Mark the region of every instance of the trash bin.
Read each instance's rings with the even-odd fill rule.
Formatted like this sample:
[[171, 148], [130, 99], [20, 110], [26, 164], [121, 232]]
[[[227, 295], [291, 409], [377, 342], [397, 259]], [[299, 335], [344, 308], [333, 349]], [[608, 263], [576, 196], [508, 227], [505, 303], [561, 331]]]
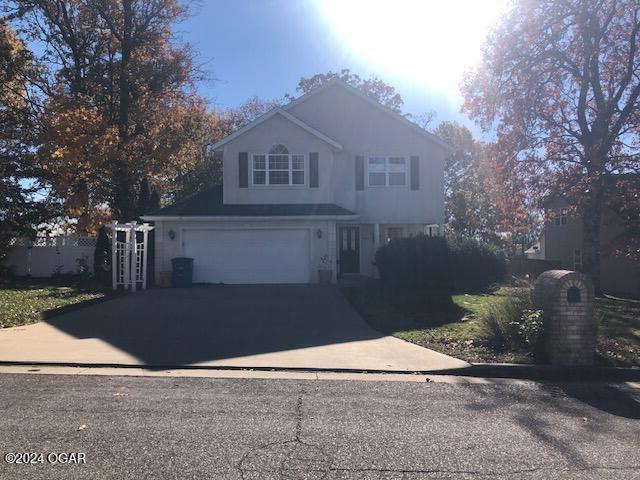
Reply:
[[172, 259], [172, 287], [192, 287], [193, 258], [188, 258], [180, 257]]

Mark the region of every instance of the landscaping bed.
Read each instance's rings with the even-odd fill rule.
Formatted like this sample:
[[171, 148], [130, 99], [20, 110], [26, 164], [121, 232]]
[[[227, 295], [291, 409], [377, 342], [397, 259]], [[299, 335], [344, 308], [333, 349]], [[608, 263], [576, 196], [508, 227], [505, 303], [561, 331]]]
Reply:
[[[529, 363], [541, 362], [523, 342], [496, 341], [496, 336], [487, 322], [487, 317], [499, 315], [516, 297], [522, 297], [529, 287], [521, 285], [504, 285], [487, 294], [455, 294], [421, 292], [419, 301], [410, 298], [398, 300], [398, 292], [385, 292], [376, 281], [368, 280], [357, 286], [342, 289], [345, 296], [373, 328], [402, 339], [470, 362]], [[640, 366], [640, 302], [605, 297], [596, 299], [595, 314], [598, 323], [597, 364], [609, 366]]]
[[57, 282], [49, 280], [14, 280], [0, 283], [0, 328], [5, 328], [18, 326], [36, 322], [60, 309], [67, 309], [74, 305], [78, 305], [99, 300], [105, 297], [105, 293], [100, 291], [89, 291], [84, 289], [72, 282]]

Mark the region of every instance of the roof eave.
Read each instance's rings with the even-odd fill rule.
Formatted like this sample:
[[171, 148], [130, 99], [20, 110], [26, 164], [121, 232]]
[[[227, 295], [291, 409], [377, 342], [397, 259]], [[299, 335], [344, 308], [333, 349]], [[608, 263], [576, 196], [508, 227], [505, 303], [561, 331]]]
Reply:
[[293, 115], [279, 107], [273, 109], [257, 118], [252, 122], [227, 136], [214, 144], [209, 146], [210, 149], [214, 150], [220, 150], [223, 146], [276, 115], [280, 115], [309, 133], [323, 141], [338, 151], [344, 150], [343, 149], [342, 145], [307, 124]]
[[211, 215], [209, 216], [203, 215], [198, 216], [194, 215], [145, 215], [140, 218], [145, 221], [235, 221], [272, 221], [277, 220], [281, 221], [288, 220], [356, 220], [360, 218], [358, 214], [349, 215], [292, 215], [270, 216], [240, 216], [236, 215], [221, 216]]
[[376, 101], [345, 82], [338, 79], [333, 79], [305, 94], [282, 107], [286, 111], [298, 104], [302, 103], [312, 96], [324, 90], [333, 85], [339, 85], [368, 102], [377, 108], [392, 116], [394, 118], [424, 136], [429, 140], [435, 143], [442, 148], [449, 154], [455, 153], [455, 148], [437, 136], [427, 131], [416, 124], [410, 121], [403, 116]]

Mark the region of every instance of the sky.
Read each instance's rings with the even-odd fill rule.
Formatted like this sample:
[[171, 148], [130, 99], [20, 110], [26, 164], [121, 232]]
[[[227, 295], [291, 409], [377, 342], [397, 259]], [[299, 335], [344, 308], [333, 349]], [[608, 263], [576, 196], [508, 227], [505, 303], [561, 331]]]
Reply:
[[365, 78], [374, 75], [395, 87], [405, 101], [404, 112], [419, 116], [433, 110], [437, 114], [432, 126], [444, 120], [456, 120], [479, 132], [470, 120], [460, 112], [461, 100], [459, 85], [465, 71], [474, 67], [481, 60], [481, 48], [488, 31], [508, 9], [510, 0], [203, 0], [189, 18], [176, 27], [177, 41], [190, 43], [198, 53], [197, 60], [199, 68], [211, 79], [198, 84], [199, 93], [209, 100], [213, 108], [222, 109], [238, 106], [253, 95], [268, 99], [282, 98], [286, 93], [294, 94], [299, 78], [347, 68]]

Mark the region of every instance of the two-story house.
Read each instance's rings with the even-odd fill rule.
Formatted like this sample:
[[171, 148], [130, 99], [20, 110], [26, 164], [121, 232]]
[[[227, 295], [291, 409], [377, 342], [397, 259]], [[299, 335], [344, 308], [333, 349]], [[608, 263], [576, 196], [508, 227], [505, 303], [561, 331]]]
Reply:
[[[640, 260], [637, 255], [640, 250], [640, 225], [621, 216], [614, 205], [604, 209], [601, 222], [601, 287], [605, 293], [625, 297], [640, 298]], [[583, 264], [583, 221], [566, 199], [559, 197], [548, 198], [544, 205], [548, 219], [545, 223], [539, 241], [525, 252], [526, 256], [532, 259], [557, 261], [562, 268], [581, 271]]]
[[314, 283], [318, 281], [318, 268], [331, 269], [339, 276], [352, 274], [375, 275], [374, 257], [377, 246], [391, 238], [419, 233], [436, 234], [444, 219], [444, 159], [453, 152], [445, 142], [346, 84], [336, 79], [280, 108], [276, 108], [212, 146], [215, 151], [223, 154], [223, 187], [216, 187], [142, 217], [155, 223], [155, 274], [171, 270], [171, 258], [190, 257], [194, 259], [194, 282], [213, 283]]

